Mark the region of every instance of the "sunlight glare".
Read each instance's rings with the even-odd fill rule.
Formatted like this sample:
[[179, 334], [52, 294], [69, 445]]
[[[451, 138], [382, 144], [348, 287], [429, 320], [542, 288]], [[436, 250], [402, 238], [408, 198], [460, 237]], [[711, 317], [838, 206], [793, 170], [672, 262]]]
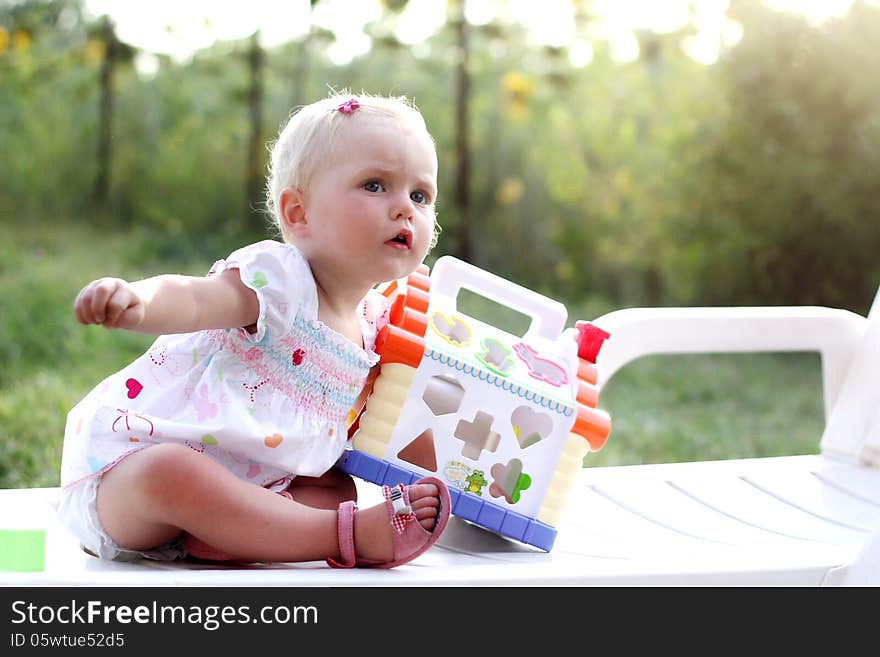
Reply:
[[569, 50], [569, 60], [572, 66], [576, 68], [581, 68], [587, 66], [592, 62], [594, 55], [593, 45], [590, 42], [583, 39], [575, 39], [571, 44]]
[[819, 25], [830, 19], [841, 17], [846, 14], [852, 4], [852, 0], [764, 0], [764, 4], [773, 9], [779, 11], [797, 12], [802, 15], [812, 24]]
[[640, 52], [638, 41], [633, 32], [627, 30], [621, 31], [613, 35], [611, 39], [611, 58], [615, 61], [621, 63], [631, 62], [637, 60]]
[[[656, 2], [641, 0], [594, 0], [592, 11], [611, 27], [611, 31], [651, 29], [660, 32], [667, 32], [672, 31], [686, 24], [689, 18], [689, 4], [688, 0], [666, 0], [662, 2]], [[704, 2], [696, 2], [692, 4], [700, 5]]]
[[[113, 18], [119, 38], [153, 54], [166, 54], [181, 62], [218, 41], [244, 39], [260, 29], [260, 43], [267, 48], [303, 37], [313, 24], [333, 32], [335, 37], [326, 54], [338, 66], [369, 52], [372, 42], [364, 30], [365, 24], [380, 19], [384, 11], [380, 0], [320, 0], [312, 10], [310, 0], [250, 0], [246, 3], [219, 3], [214, 0], [154, 0], [150, 3], [120, 2], [116, 0], [85, 0], [86, 11], [94, 18], [106, 13]], [[698, 33], [684, 40], [682, 47], [693, 59], [706, 65], [716, 62], [720, 48], [733, 45], [742, 37], [742, 27], [725, 16], [730, 0], [593, 0], [585, 35], [575, 36], [574, 4], [569, 0], [466, 0], [464, 13], [471, 25], [485, 25], [494, 20], [523, 24], [532, 44], [570, 48], [569, 57], [574, 66], [585, 66], [593, 59], [594, 47], [588, 39], [608, 41], [614, 61], [627, 62], [638, 58], [638, 42], [633, 31], [648, 29], [668, 33], [692, 23]], [[447, 21], [447, 3], [440, 0], [410, 0], [396, 21], [395, 36], [403, 43], [414, 47], [427, 41]], [[763, 0], [773, 10], [798, 12], [814, 25], [845, 14], [854, 0]], [[145, 58], [141, 64], [147, 73], [153, 65]], [[863, 0], [875, 6], [880, 0]]]
[[308, 29], [308, 1], [278, 3], [272, 0], [250, 0], [247, 5], [235, 4], [225, 6], [223, 11], [218, 11], [217, 3], [210, 0], [193, 0], [183, 3], [173, 0], [154, 0], [148, 5], [124, 3], [113, 0], [88, 0], [85, 7], [91, 16], [110, 15], [115, 23], [117, 36], [122, 40], [154, 53], [169, 55], [177, 61], [187, 60], [198, 49], [209, 47], [218, 41], [244, 39], [260, 29], [261, 43], [265, 46], [273, 46], [302, 36]]
[[485, 25], [492, 21], [498, 13], [500, 13], [497, 0], [467, 0], [465, 4], [465, 16], [468, 22], [472, 25]]
[[150, 78], [156, 75], [160, 67], [159, 59], [155, 54], [141, 49], [134, 57], [133, 63], [136, 70], [141, 77]]
[[693, 6], [693, 14], [691, 21], [697, 31], [697, 35], [686, 37], [683, 41], [682, 46], [685, 52], [697, 62], [707, 65], [713, 64], [717, 61], [722, 44], [726, 44], [724, 33], [727, 23], [734, 23], [724, 15], [729, 5], [729, 0], [704, 0]]
[[396, 38], [402, 43], [413, 45], [421, 43], [433, 35], [444, 23], [446, 19], [446, 10], [443, 3], [439, 3], [434, 0], [410, 0], [400, 16], [395, 31]]
[[535, 3], [531, 0], [510, 0], [510, 9], [512, 17], [519, 23], [528, 26], [531, 40], [537, 44], [558, 47], [562, 47], [569, 44], [574, 34], [574, 8], [571, 0], [542, 0], [540, 11], [535, 11]]
[[[324, 0], [315, 5], [312, 15], [313, 22], [334, 32], [336, 38], [328, 48], [327, 55], [335, 65], [345, 65], [355, 58], [368, 52], [373, 42], [363, 29], [366, 24], [376, 20], [381, 16], [382, 8], [378, 0], [364, 0], [354, 3], [344, 0]], [[340, 16], [345, 16], [347, 20], [339, 21]]]

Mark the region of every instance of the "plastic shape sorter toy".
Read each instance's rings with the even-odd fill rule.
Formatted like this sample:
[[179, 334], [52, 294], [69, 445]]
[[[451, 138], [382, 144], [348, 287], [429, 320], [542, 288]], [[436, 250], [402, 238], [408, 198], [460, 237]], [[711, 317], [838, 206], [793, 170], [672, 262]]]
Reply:
[[[428, 474], [440, 477], [449, 485], [454, 515], [518, 541], [549, 551], [555, 541], [557, 520], [587, 452], [600, 449], [610, 433], [610, 416], [598, 408], [596, 355], [609, 334], [586, 321], [566, 330], [567, 312], [564, 305], [447, 255], [438, 259], [429, 278], [427, 265], [408, 277], [389, 284], [383, 292], [391, 301], [390, 322], [376, 338], [381, 367], [364, 409], [351, 428], [352, 445], [336, 464], [344, 471], [377, 484], [407, 484]], [[462, 288], [526, 315], [532, 320], [523, 337], [513, 335], [460, 312], [455, 305]]]

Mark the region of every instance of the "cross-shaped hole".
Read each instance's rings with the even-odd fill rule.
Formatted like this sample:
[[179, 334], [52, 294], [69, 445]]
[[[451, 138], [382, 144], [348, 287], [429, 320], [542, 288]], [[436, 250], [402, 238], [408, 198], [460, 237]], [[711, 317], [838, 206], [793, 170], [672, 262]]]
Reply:
[[464, 442], [461, 454], [468, 459], [479, 460], [482, 451], [495, 452], [500, 441], [500, 435], [491, 429], [493, 417], [481, 411], [477, 411], [473, 421], [459, 420], [453, 435]]

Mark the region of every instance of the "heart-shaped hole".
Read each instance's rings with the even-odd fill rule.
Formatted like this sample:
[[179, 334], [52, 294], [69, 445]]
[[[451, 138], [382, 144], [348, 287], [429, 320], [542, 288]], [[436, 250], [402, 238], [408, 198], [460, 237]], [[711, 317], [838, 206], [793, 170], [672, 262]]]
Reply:
[[551, 417], [536, 411], [526, 405], [515, 408], [511, 416], [511, 421], [514, 433], [521, 448], [525, 449], [550, 435], [553, 428], [553, 421]]

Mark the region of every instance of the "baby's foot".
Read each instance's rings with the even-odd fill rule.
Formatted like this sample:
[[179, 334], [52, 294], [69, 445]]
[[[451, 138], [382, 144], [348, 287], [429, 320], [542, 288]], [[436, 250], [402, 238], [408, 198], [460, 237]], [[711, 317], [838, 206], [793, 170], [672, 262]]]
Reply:
[[[357, 512], [354, 533], [355, 545], [358, 558], [381, 562], [389, 561], [394, 558], [392, 528], [386, 504], [385, 502]], [[432, 483], [409, 485], [407, 489], [411, 507], [417, 520], [426, 531], [432, 531], [436, 524], [440, 503], [438, 487]]]

